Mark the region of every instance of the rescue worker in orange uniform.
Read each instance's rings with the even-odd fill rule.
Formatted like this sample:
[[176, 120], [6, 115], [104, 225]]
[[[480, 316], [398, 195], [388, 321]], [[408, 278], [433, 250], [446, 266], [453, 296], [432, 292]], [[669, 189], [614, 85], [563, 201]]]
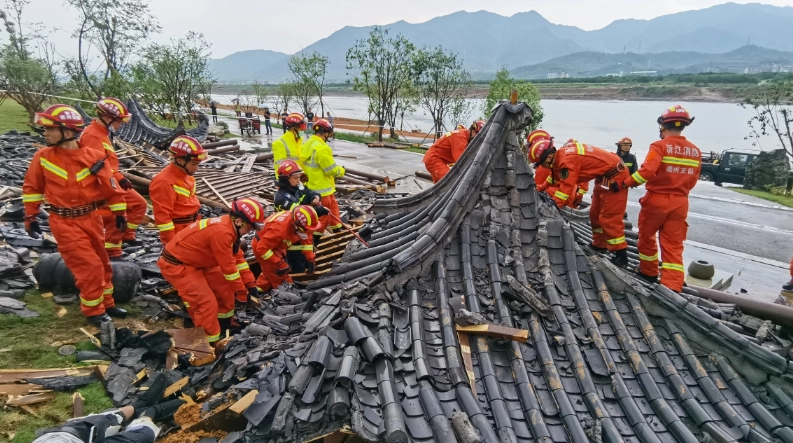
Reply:
[[106, 158], [105, 162], [110, 166], [119, 185], [126, 191], [125, 198], [127, 205], [127, 229], [123, 234], [115, 227], [115, 217], [110, 211], [104, 210], [102, 215], [105, 229], [105, 247], [111, 260], [120, 258], [122, 254], [122, 243], [127, 243], [131, 245], [139, 245], [143, 243], [136, 240], [136, 230], [144, 218], [147, 208], [146, 200], [134, 190], [130, 181], [119, 172], [119, 160], [110, 139], [111, 127], [114, 132], [124, 123], [131, 121], [132, 115], [121, 101], [107, 96], [96, 103], [98, 117], [84, 130], [80, 137], [80, 142], [87, 147], [98, 151]]
[[783, 290], [788, 291], [793, 291], [793, 257], [791, 260], [790, 266], [790, 270], [791, 280], [787, 283], [783, 285]]
[[344, 176], [345, 169], [337, 164], [333, 156], [333, 152], [327, 141], [333, 134], [333, 126], [325, 119], [318, 119], [313, 125], [313, 134], [307, 142], [303, 144], [299, 163], [303, 168], [307, 177], [306, 188], [321, 195], [320, 203], [329, 213], [319, 218], [319, 225], [314, 231], [314, 245], [318, 244], [323, 232], [327, 228], [334, 232], [343, 228], [338, 203], [335, 197], [336, 189], [335, 178]]
[[[552, 197], [558, 189], [558, 185], [560, 180], [554, 170], [546, 168], [535, 168], [535, 179], [536, 189], [540, 192], [545, 192]], [[534, 143], [545, 140], [550, 141], [553, 147], [553, 138], [547, 131], [541, 130], [536, 130], [527, 135], [527, 142], [524, 146], [525, 151], [528, 153]], [[589, 186], [588, 182], [578, 184], [575, 194], [575, 198], [570, 199], [567, 206], [574, 209], [578, 208], [583, 200], [583, 196], [587, 193]]]
[[301, 150], [303, 142], [300, 136], [300, 131], [306, 131], [306, 121], [304, 116], [299, 113], [292, 113], [283, 119], [285, 130], [284, 134], [272, 143], [272, 148], [274, 164], [274, 168], [276, 173], [276, 178], [278, 178], [278, 170], [283, 161], [290, 160], [300, 164], [300, 160]]
[[683, 129], [692, 123], [694, 119], [685, 108], [679, 105], [665, 110], [658, 120], [661, 139], [651, 144], [649, 152], [641, 168], [623, 183], [625, 187], [645, 185], [647, 192], [640, 200], [641, 208], [638, 223], [638, 246], [640, 262], [639, 275], [650, 281], [657, 281], [659, 272], [657, 236], [660, 232], [661, 258], [661, 284], [674, 291], [681, 292], [685, 277], [685, 269], [683, 265], [683, 245], [687, 232], [688, 195], [697, 183], [701, 168], [701, 151], [681, 134]]
[[[289, 211], [280, 212], [270, 216], [266, 219], [264, 229], [256, 235], [252, 243], [252, 249], [262, 271], [257, 280], [257, 286], [260, 291], [265, 292], [278, 288], [284, 283], [292, 284], [293, 280], [289, 274], [291, 270], [287, 260], [287, 249], [295, 244], [312, 245], [312, 231], [318, 228], [320, 224], [316, 210], [312, 207], [307, 205], [300, 205]], [[303, 250], [308, 263], [305, 274], [313, 275], [315, 268], [315, 257], [313, 248], [307, 248]]]
[[446, 133], [440, 138], [429, 148], [424, 157], [423, 161], [427, 170], [430, 174], [434, 183], [440, 181], [450, 170], [449, 164], [456, 163], [467, 147], [477, 134], [484, 126], [485, 122], [481, 120], [477, 120], [471, 125], [469, 129], [457, 129]]
[[184, 135], [178, 137], [173, 140], [168, 150], [172, 157], [171, 163], [154, 177], [150, 185], [149, 192], [153, 207], [155, 222], [158, 228], [161, 241], [164, 245], [168, 244], [181, 230], [199, 219], [200, 203], [196, 195], [196, 184], [193, 176], [198, 169], [200, 164], [207, 156], [206, 152], [197, 140], [189, 136]]
[[123, 318], [128, 313], [123, 309], [116, 307], [113, 297], [112, 269], [104, 244], [105, 238], [100, 210], [107, 205], [114, 215], [116, 229], [122, 232], [127, 228], [125, 192], [113, 176], [113, 170], [103, 161], [104, 155], [83, 145], [77, 138], [84, 127], [84, 121], [75, 109], [67, 105], [56, 104], [35, 115], [34, 124], [44, 127], [44, 137], [48, 146], [35, 153], [25, 177], [23, 187], [23, 200], [25, 208], [25, 229], [32, 238], [39, 238], [42, 232], [36, 217], [45, 198], [51, 206], [49, 222], [52, 233], [58, 242], [58, 249], [66, 265], [74, 276], [76, 285], [80, 292], [81, 311], [90, 323], [97, 325], [110, 320], [108, 315]]
[[529, 158], [531, 162], [556, 171], [560, 178], [559, 187], [552, 197], [559, 208], [564, 206], [574, 194], [578, 183], [596, 180], [589, 214], [593, 238], [592, 248], [599, 251], [611, 251], [614, 255], [613, 262], [619, 266], [628, 266], [627, 243], [625, 239], [623, 215], [627, 206], [628, 192], [621, 184], [630, 177], [623, 163], [616, 154], [576, 141], [566, 144], [557, 151], [552, 145], [551, 141], [544, 140], [534, 144], [529, 151]]
[[239, 249], [241, 237], [254, 230], [259, 230], [265, 218], [263, 206], [254, 199], [247, 198], [233, 201], [231, 214], [215, 218], [202, 219], [191, 224], [180, 232], [165, 247], [157, 263], [165, 279], [177, 290], [195, 326], [204, 328], [208, 341], [214, 343], [219, 340], [221, 332], [232, 327], [235, 310], [235, 301], [258, 295], [253, 277]]
[[[290, 211], [300, 205], [309, 205], [314, 207], [319, 217], [328, 215], [328, 210], [321, 205], [321, 196], [317, 193], [310, 190], [302, 184], [301, 178], [305, 175], [297, 163], [291, 160], [284, 160], [278, 170], [278, 188], [273, 200], [275, 212]], [[310, 242], [306, 244], [294, 244], [287, 249], [287, 260], [293, 273], [303, 273], [309, 264], [304, 250], [313, 250], [313, 244]]]
[[630, 151], [632, 147], [632, 141], [629, 137], [625, 137], [616, 143], [617, 149], [617, 155], [619, 155], [625, 165], [628, 169], [630, 174], [634, 174], [639, 168], [639, 164], [634, 154], [633, 155]]

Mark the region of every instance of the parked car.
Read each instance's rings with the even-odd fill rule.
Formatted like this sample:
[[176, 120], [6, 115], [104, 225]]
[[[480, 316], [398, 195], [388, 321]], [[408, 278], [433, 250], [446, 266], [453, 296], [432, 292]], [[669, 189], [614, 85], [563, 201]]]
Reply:
[[757, 153], [740, 152], [727, 150], [722, 153], [718, 163], [709, 163], [703, 162], [700, 175], [700, 180], [705, 181], [712, 181], [718, 186], [725, 183], [743, 184], [748, 164], [754, 159]]

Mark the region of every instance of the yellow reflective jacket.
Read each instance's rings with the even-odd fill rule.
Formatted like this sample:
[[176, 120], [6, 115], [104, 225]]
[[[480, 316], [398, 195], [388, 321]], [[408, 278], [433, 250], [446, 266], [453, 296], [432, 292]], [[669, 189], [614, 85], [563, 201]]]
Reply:
[[308, 177], [307, 187], [311, 190], [318, 193], [323, 197], [336, 193], [335, 182], [335, 177], [342, 177], [345, 173], [344, 168], [336, 164], [331, 147], [327, 144], [319, 137], [315, 135], [302, 145], [300, 160], [304, 171]]
[[299, 157], [300, 157], [302, 142], [302, 138], [296, 137], [292, 131], [288, 131], [272, 143], [272, 149], [274, 161], [274, 168], [276, 172], [276, 179], [277, 177], [277, 171], [281, 163], [285, 160], [292, 160], [298, 163], [302, 167]]

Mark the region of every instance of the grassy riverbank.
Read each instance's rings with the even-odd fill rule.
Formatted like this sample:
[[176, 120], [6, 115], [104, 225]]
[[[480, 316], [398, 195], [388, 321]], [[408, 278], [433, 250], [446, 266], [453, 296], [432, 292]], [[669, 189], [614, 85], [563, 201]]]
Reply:
[[773, 194], [767, 191], [749, 190], [737, 187], [729, 187], [728, 189], [742, 194], [756, 197], [773, 202], [780, 205], [793, 208], [793, 196], [791, 195], [786, 196], [782, 195]]

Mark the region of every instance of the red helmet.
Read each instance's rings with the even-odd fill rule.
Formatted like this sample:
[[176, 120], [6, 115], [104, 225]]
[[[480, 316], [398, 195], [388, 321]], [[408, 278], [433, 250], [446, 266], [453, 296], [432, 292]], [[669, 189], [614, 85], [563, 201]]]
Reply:
[[239, 217], [252, 226], [257, 230], [261, 229], [263, 223], [265, 219], [265, 211], [263, 206], [257, 201], [251, 198], [246, 198], [239, 200], [233, 200], [231, 211], [232, 216]]
[[541, 130], [536, 130], [530, 133], [527, 137], [527, 142], [529, 146], [530, 146], [539, 141], [546, 140], [552, 140], [553, 138], [547, 131], [539, 129]]
[[168, 150], [174, 158], [185, 158], [188, 160], [196, 159], [201, 160], [205, 160], [207, 156], [207, 152], [201, 145], [199, 141], [192, 137], [186, 135], [182, 135], [175, 138], [171, 143]]
[[312, 231], [316, 230], [319, 224], [319, 218], [316, 211], [312, 206], [306, 205], [302, 205], [295, 207], [292, 211], [293, 221], [296, 228], [302, 231]]
[[628, 137], [624, 137], [616, 143], [617, 146], [624, 145], [631, 145], [632, 147], [632, 140]]
[[656, 122], [663, 125], [674, 123], [674, 127], [684, 127], [689, 125], [694, 121], [694, 117], [691, 116], [687, 110], [680, 105], [676, 105], [665, 110]]
[[287, 128], [297, 127], [301, 130], [306, 130], [306, 123], [305, 118], [303, 114], [297, 113], [290, 113], [283, 121]]
[[132, 119], [132, 114], [124, 104], [118, 99], [110, 97], [106, 97], [99, 100], [96, 105], [98, 113], [110, 116], [114, 119], [118, 119], [124, 122], [128, 122]]
[[303, 172], [299, 165], [295, 161], [291, 160], [284, 160], [279, 167], [276, 174], [280, 177], [288, 177], [294, 174], [301, 173]]
[[34, 124], [45, 127], [60, 127], [69, 129], [80, 132], [84, 129], [85, 124], [83, 119], [79, 112], [74, 108], [70, 106], [62, 104], [57, 104], [49, 107], [42, 112], [36, 113], [34, 119]]
[[484, 126], [486, 122], [482, 120], [477, 120], [472, 123], [472, 124], [468, 130], [480, 132]]
[[550, 154], [553, 147], [552, 140], [540, 140], [532, 145], [528, 153], [528, 157], [530, 162], [535, 164], [540, 163]]
[[313, 124], [313, 132], [320, 132], [333, 133], [334, 129], [332, 124], [328, 120], [320, 118], [315, 122]]

